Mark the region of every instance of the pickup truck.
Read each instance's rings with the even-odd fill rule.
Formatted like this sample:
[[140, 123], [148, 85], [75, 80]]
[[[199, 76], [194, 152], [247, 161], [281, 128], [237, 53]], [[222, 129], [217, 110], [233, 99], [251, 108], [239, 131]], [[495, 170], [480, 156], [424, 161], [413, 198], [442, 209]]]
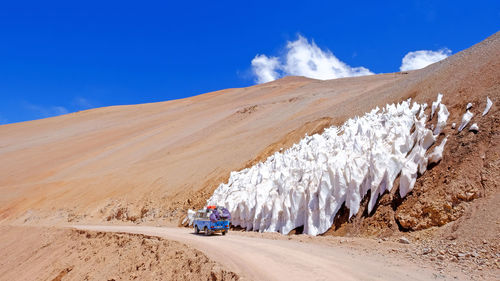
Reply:
[[[219, 215], [219, 209], [221, 210], [224, 208], [213, 206], [209, 206], [204, 209], [202, 209], [196, 212], [193, 223], [195, 233], [198, 234], [203, 231], [206, 236], [210, 235], [216, 232], [221, 232], [224, 236], [229, 230], [230, 220], [230, 216]], [[217, 215], [214, 214], [217, 213]]]

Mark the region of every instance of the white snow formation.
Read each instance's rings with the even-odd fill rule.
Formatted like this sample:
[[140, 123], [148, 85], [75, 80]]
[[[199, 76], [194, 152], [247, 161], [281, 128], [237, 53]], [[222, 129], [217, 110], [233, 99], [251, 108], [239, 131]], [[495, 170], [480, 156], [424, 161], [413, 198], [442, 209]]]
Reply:
[[467, 110], [465, 114], [463, 115], [461, 123], [458, 129], [459, 132], [463, 130], [467, 125], [472, 118], [473, 117], [473, 113], [468, 110]]
[[440, 145], [436, 146], [432, 152], [428, 156], [428, 164], [437, 163], [442, 159], [442, 155], [444, 150], [444, 145], [445, 145], [447, 141], [447, 137], [446, 137], [441, 141]]
[[431, 119], [432, 119], [437, 108], [441, 102], [443, 95], [440, 93], [438, 93], [437, 99], [436, 101], [432, 103], [431, 112], [430, 120]]
[[445, 105], [444, 104], [440, 104], [439, 107], [437, 125], [436, 123], [436, 128], [434, 129], [434, 133], [435, 135], [439, 135], [444, 127], [446, 126], [446, 123], [449, 116], [449, 113]]
[[187, 215], [182, 222], [182, 224], [189, 223], [187, 224], [191, 225], [193, 224], [196, 212], [196, 211], [189, 209], [187, 213]]
[[456, 123], [452, 123], [451, 128], [454, 129], [456, 128]]
[[468, 110], [472, 107], [472, 103], [468, 103], [466, 106], [466, 110]]
[[482, 114], [482, 116], [486, 115], [489, 111], [492, 105], [492, 101], [488, 98], [490, 97], [487, 97], [487, 103], [485, 108]]
[[[361, 117], [356, 117], [348, 120], [340, 127], [332, 127], [325, 129], [324, 133], [305, 137], [299, 143], [280, 153], [276, 152], [265, 161], [240, 171], [231, 173], [228, 182], [220, 185], [206, 204], [226, 206], [232, 215], [232, 224], [253, 230], [286, 234], [301, 225], [305, 234], [314, 235], [321, 234], [330, 228], [337, 213], [344, 203], [349, 210], [349, 218], [357, 213], [362, 199], [370, 191], [368, 211], [372, 211], [379, 196], [385, 192], [393, 189], [395, 179], [400, 175], [400, 194], [404, 196], [413, 189], [417, 175], [426, 172], [428, 162], [436, 162], [441, 159], [446, 138], [427, 156], [426, 151], [436, 140], [436, 136], [425, 127], [428, 116], [423, 111], [426, 106], [408, 100], [396, 105], [390, 104], [381, 110], [377, 108]], [[439, 121], [446, 122], [447, 111], [444, 105], [440, 109]]]
[[479, 131], [479, 127], [478, 127], [477, 123], [475, 123], [471, 125], [469, 129], [469, 131], [477, 132]]

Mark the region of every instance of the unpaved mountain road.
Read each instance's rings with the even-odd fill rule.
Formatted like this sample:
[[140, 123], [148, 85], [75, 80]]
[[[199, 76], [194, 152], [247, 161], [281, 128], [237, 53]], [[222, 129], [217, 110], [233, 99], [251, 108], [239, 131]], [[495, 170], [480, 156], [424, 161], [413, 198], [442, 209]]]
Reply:
[[203, 235], [195, 235], [191, 229], [170, 227], [129, 226], [81, 225], [73, 227], [83, 230], [140, 234], [160, 237], [181, 242], [203, 251], [207, 256], [239, 274], [244, 280], [397, 280], [431, 280], [439, 278], [431, 269], [420, 267], [405, 260], [392, 258], [375, 253], [371, 253], [339, 247], [314, 243], [307, 243], [291, 240], [276, 240], [251, 237], [235, 232], [230, 232], [227, 236], [217, 235], [207, 237]]

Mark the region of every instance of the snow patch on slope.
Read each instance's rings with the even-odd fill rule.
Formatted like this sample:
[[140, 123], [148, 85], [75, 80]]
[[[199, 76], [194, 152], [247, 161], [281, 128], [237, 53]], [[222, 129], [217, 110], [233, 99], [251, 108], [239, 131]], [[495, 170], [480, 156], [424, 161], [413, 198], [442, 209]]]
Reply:
[[436, 110], [441, 103], [443, 95], [440, 93], [438, 93], [437, 99], [436, 101], [432, 103], [431, 110], [431, 114], [430, 119], [432, 119]]
[[[396, 177], [400, 175], [400, 194], [404, 196], [413, 189], [417, 176], [425, 172], [429, 161], [437, 162], [441, 159], [446, 138], [433, 151], [430, 155], [426, 155], [427, 150], [436, 141], [436, 137], [431, 130], [426, 128], [427, 115], [423, 112], [426, 106], [408, 101], [396, 105], [390, 104], [381, 110], [377, 108], [361, 117], [357, 117], [347, 120], [342, 127], [333, 127], [326, 129], [324, 133], [305, 137], [297, 144], [281, 153], [276, 153], [263, 162], [238, 172], [232, 172], [227, 183], [221, 184], [208, 201], [208, 205], [223, 205], [230, 211], [233, 217], [232, 224], [241, 226], [247, 229], [286, 234], [297, 227], [304, 226], [304, 233], [312, 235], [321, 234], [330, 228], [337, 213], [343, 204], [349, 209], [350, 217], [358, 212], [362, 198], [370, 191], [369, 212], [373, 209], [379, 196], [385, 192], [393, 189]], [[448, 116], [446, 108], [443, 104], [438, 112], [438, 126], [439, 132], [446, 122]], [[433, 112], [440, 103], [442, 95], [438, 95], [438, 103], [433, 103]]]
[[439, 106], [438, 119], [436, 126], [435, 130], [434, 128], [434, 133], [435, 135], [439, 135], [444, 127], [446, 126], [446, 123], [449, 116], [449, 113], [445, 105], [444, 104], [440, 104]]
[[192, 225], [194, 221], [196, 212], [193, 210], [189, 209], [187, 212], [187, 216], [183, 219], [182, 224], [186, 224], [187, 223], [188, 225]]
[[438, 163], [442, 158], [443, 153], [444, 151], [444, 147], [447, 141], [447, 138], [449, 137], [445, 137], [440, 144], [441, 145], [436, 146], [433, 150], [428, 156], [428, 164]]
[[490, 97], [485, 98], [487, 99], [487, 103], [484, 110], [482, 114], [482, 116], [486, 115], [489, 111], [492, 105], [492, 101], [488, 98]]
[[467, 110], [465, 114], [462, 116], [462, 120], [460, 125], [458, 129], [459, 133], [460, 132], [465, 128], [472, 118], [474, 114], [468, 110]]
[[477, 124], [478, 123], [475, 123], [471, 125], [469, 129], [469, 131], [476, 132], [480, 131], [479, 130], [479, 128]]

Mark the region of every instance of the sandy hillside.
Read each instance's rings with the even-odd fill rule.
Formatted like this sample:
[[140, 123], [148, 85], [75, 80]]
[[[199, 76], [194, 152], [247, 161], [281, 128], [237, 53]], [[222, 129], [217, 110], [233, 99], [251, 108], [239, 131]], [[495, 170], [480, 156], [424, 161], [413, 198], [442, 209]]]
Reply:
[[[401, 73], [323, 82], [297, 77], [286, 78], [272, 83], [241, 89], [231, 89], [202, 95], [187, 99], [151, 104], [102, 108], [41, 120], [0, 126], [0, 156], [4, 164], [0, 168], [0, 218], [31, 220], [46, 217], [65, 219], [100, 219], [109, 217], [134, 221], [143, 217], [172, 216], [173, 207], [185, 207], [203, 201], [220, 182], [226, 179], [230, 171], [242, 168], [274, 143], [286, 137], [284, 146], [299, 140], [305, 133], [317, 131], [333, 121], [340, 122], [349, 116], [362, 113], [373, 106], [357, 107], [358, 101], [372, 90], [389, 85], [404, 78]], [[382, 95], [376, 97], [377, 104], [383, 104], [395, 98]], [[199, 191], [203, 195], [193, 198]]]

